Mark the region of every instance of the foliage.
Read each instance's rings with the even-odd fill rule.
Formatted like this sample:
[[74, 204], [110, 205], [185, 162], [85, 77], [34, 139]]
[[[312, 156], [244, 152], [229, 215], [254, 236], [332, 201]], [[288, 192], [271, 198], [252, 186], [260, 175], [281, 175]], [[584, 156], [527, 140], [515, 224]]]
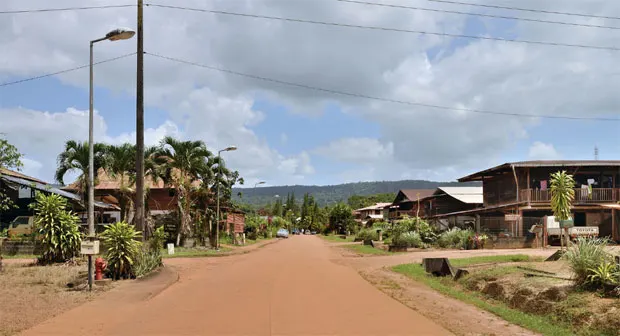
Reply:
[[378, 193], [380, 194], [364, 195], [354, 195], [350, 196], [347, 200], [347, 204], [353, 209], [358, 209], [366, 207], [373, 205], [377, 203], [390, 203], [396, 198], [396, 193]]
[[7, 237], [8, 237], [8, 228], [4, 228], [6, 229], [2, 229], [0, 232], [0, 238]]
[[41, 242], [43, 246], [43, 253], [38, 262], [44, 264], [62, 262], [69, 260], [78, 255], [81, 244], [81, 236], [79, 231], [78, 220], [80, 219], [67, 209], [67, 199], [55, 194], [46, 195], [40, 192], [36, 192], [35, 203], [30, 204], [35, 214], [35, 226], [41, 238]]
[[[6, 139], [0, 139], [0, 168], [7, 169], [11, 169], [20, 170], [23, 165], [21, 160], [23, 156], [14, 145], [10, 144]], [[0, 212], [8, 210], [12, 208], [16, 207], [10, 197], [4, 193], [4, 191], [0, 188]]]
[[359, 239], [366, 241], [364, 240], [378, 240], [378, 234], [376, 230], [377, 229], [362, 229], [356, 234], [356, 238]]
[[611, 257], [605, 250], [607, 245], [607, 240], [599, 238], [578, 238], [575, 244], [568, 248], [568, 249], [564, 256], [568, 261], [570, 267], [574, 275], [574, 280], [578, 286], [587, 286], [591, 278], [589, 277], [594, 274], [592, 270], [596, 270], [601, 265], [608, 262], [612, 262]]
[[116, 191], [114, 196], [119, 200], [120, 214], [120, 220], [125, 221], [128, 216], [128, 211], [132, 202], [129, 175], [135, 169], [136, 149], [134, 145], [127, 143], [120, 145], [107, 145], [104, 150], [105, 168], [107, 173], [112, 177], [117, 178], [120, 182], [120, 187], [118, 191]]
[[483, 249], [489, 237], [485, 234], [480, 235], [472, 232], [473, 234], [468, 236], [466, 242], [465, 249], [469, 250], [474, 249]]
[[329, 225], [328, 227], [330, 231], [340, 233], [347, 233], [345, 232], [355, 233], [357, 230], [357, 225], [354, 220], [351, 208], [347, 205], [343, 203], [339, 203], [330, 210], [329, 216]]
[[137, 256], [140, 252], [142, 243], [135, 239], [140, 238], [141, 232], [135, 230], [134, 227], [124, 222], [119, 222], [108, 226], [102, 234], [103, 242], [108, 249], [105, 255], [108, 263], [108, 269], [113, 279], [127, 278], [135, 275], [133, 267]]
[[568, 220], [571, 216], [571, 208], [574, 197], [574, 190], [575, 182], [572, 175], [568, 174], [564, 171], [552, 173], [551, 176], [550, 186], [551, 192], [551, 208], [557, 220]]
[[133, 274], [137, 277], [141, 277], [148, 274], [162, 265], [162, 256], [160, 251], [153, 251], [149, 249], [140, 248], [136, 254], [133, 267]]
[[158, 251], [158, 253], [163, 246], [164, 248], [164, 245], [168, 238], [168, 234], [165, 231], [165, 230], [164, 226], [161, 226], [154, 230], [153, 234], [149, 240], [148, 242], [149, 248], [152, 251]]
[[[66, 141], [64, 152], [60, 153], [57, 159], [58, 163], [58, 167], [55, 174], [55, 180], [64, 185], [64, 176], [69, 172], [76, 172], [80, 173], [79, 180], [80, 193], [86, 193], [88, 184], [89, 150], [88, 142], [77, 142], [73, 140]], [[94, 149], [94, 172], [97, 173], [98, 169], [105, 166], [105, 155], [106, 145], [100, 143], [96, 143], [93, 145]]]
[[375, 255], [388, 255], [391, 253], [390, 252], [377, 248], [367, 245], [345, 245], [344, 248], [360, 254]]
[[[393, 225], [387, 229], [388, 237], [391, 237], [392, 244], [398, 246], [405, 246], [395, 244], [404, 244], [400, 238], [401, 235], [407, 233], [416, 232], [418, 237], [421, 239], [422, 243], [429, 244], [433, 243], [436, 240], [437, 236], [433, 227], [428, 222], [416, 217], [406, 217], [401, 220], [395, 221]], [[423, 244], [419, 244], [415, 246], [420, 246]], [[409, 240], [414, 239], [410, 237]]]
[[591, 275], [588, 275], [587, 282], [592, 285], [596, 287], [602, 287], [606, 285], [615, 285], [619, 284], [620, 276], [620, 271], [615, 263], [611, 261], [607, 260], [600, 263], [597, 267], [588, 269]]
[[466, 230], [455, 227], [446, 231], [445, 231], [440, 234], [437, 240], [437, 246], [444, 248], [473, 249], [483, 248], [485, 244], [488, 240], [488, 236], [484, 234], [480, 235], [471, 230]]
[[419, 248], [426, 247], [419, 233], [415, 231], [408, 231], [410, 232], [405, 232], [398, 235], [392, 237], [392, 245], [399, 247], [412, 247]]

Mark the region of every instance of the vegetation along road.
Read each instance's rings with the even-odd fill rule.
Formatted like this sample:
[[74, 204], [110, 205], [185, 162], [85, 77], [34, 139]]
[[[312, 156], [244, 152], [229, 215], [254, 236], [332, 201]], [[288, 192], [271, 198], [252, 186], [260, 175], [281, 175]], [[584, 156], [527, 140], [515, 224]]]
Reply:
[[110, 292], [104, 297], [49, 320], [23, 333], [27, 335], [142, 335], [146, 334], [187, 335], [423, 335], [450, 335], [451, 333], [434, 322], [389, 297], [361, 278], [353, 268], [332, 262], [339, 256], [317, 236], [293, 236], [288, 239], [259, 249], [253, 253], [220, 258], [178, 259], [166, 261], [179, 271], [180, 281], [153, 297], [131, 299], [131, 287], [121, 287]]

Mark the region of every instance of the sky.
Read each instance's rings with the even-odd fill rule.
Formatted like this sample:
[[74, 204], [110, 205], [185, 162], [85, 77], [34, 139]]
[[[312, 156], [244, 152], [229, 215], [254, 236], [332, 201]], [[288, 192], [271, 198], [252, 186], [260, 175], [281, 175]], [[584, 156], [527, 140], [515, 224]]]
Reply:
[[[521, 43], [305, 23], [149, 6], [144, 9], [145, 144], [152, 146], [168, 135], [187, 140], [203, 140], [212, 152], [236, 144], [238, 151], [224, 153], [228, 166], [239, 171], [249, 187], [262, 180], [268, 185], [323, 185], [363, 181], [411, 179], [450, 181], [503, 162], [554, 159], [594, 159], [594, 148], [598, 146], [600, 159], [617, 159], [620, 146], [620, 121], [540, 118], [482, 114], [471, 110], [519, 114], [610, 119], [620, 118], [620, 51]], [[145, 2], [150, 3], [267, 16], [416, 31], [619, 48], [620, 30], [503, 19], [327, 0], [181, 0]], [[24, 173], [53, 183], [56, 160], [66, 141], [88, 139], [88, 68], [83, 69], [0, 87], [0, 132], [24, 154]], [[89, 42], [118, 27], [136, 28], [136, 7], [0, 14], [0, 84], [39, 76], [89, 64]], [[136, 55], [132, 55], [94, 66], [95, 141], [113, 144], [135, 143]], [[620, 20], [504, 10], [418, 0], [367, 0], [368, 2], [593, 25], [620, 27]], [[468, 2], [620, 17], [620, 2], [604, 0], [494, 1], [470, 0]], [[86, 6], [83, 1], [7, 0], [0, 2], [0, 11]], [[136, 52], [136, 38], [122, 41], [95, 43], [95, 62]], [[134, 4], [135, 0], [91, 0], [88, 6]]]

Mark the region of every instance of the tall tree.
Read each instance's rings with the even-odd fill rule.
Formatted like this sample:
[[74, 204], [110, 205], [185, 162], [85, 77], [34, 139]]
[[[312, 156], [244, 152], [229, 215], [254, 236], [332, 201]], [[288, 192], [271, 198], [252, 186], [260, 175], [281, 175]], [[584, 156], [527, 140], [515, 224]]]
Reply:
[[343, 203], [337, 203], [331, 210], [329, 216], [329, 227], [330, 231], [335, 231], [339, 233], [355, 233], [355, 223], [352, 212], [351, 208], [347, 205]]
[[[89, 149], [88, 142], [78, 142], [70, 140], [66, 142], [64, 151], [59, 154], [57, 160], [58, 166], [55, 174], [55, 178], [57, 182], [64, 184], [64, 176], [70, 172], [76, 172], [79, 174], [78, 181], [79, 194], [81, 195], [87, 208], [88, 198], [86, 197], [88, 190]], [[95, 178], [94, 185], [97, 186], [97, 173], [99, 169], [105, 166], [105, 153], [106, 145], [99, 143], [94, 143], [94, 164]]]
[[275, 216], [282, 217], [284, 212], [283, 207], [282, 201], [279, 197], [275, 202], [272, 209], [272, 215]]
[[132, 171], [135, 170], [135, 146], [128, 143], [120, 145], [109, 145], [105, 147], [106, 165], [106, 172], [112, 177], [120, 181], [119, 185], [119, 189], [114, 196], [119, 200], [120, 214], [120, 221], [126, 221], [132, 200], [131, 182], [129, 178]]
[[191, 210], [193, 203], [191, 190], [193, 182], [197, 180], [200, 173], [204, 168], [205, 159], [213, 156], [202, 141], [181, 141], [169, 136], [162, 139], [160, 144], [160, 148], [157, 154], [158, 158], [162, 160], [164, 169], [164, 179], [166, 183], [174, 187], [176, 192], [177, 202], [180, 218], [180, 226], [177, 233], [176, 242], [177, 246], [180, 244], [181, 236], [190, 234]]
[[[0, 139], [0, 168], [5, 169], [21, 170], [23, 165], [21, 160], [23, 156], [14, 145], [10, 144], [6, 139]], [[0, 188], [0, 212], [8, 210], [14, 206], [14, 205], [10, 197], [7, 196]]]

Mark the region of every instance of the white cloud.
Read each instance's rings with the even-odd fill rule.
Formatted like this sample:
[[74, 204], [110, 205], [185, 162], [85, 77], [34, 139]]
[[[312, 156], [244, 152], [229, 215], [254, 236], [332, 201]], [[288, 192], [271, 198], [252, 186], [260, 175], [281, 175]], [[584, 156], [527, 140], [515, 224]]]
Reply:
[[343, 138], [331, 142], [327, 145], [314, 149], [313, 153], [326, 157], [332, 160], [344, 162], [357, 163], [361, 164], [366, 163], [376, 163], [381, 160], [393, 159], [393, 143], [382, 144], [379, 140], [372, 138]]
[[534, 160], [556, 160], [561, 159], [560, 153], [558, 153], [553, 144], [547, 144], [539, 141], [535, 141], [529, 149], [529, 153], [528, 155], [529, 159]]

